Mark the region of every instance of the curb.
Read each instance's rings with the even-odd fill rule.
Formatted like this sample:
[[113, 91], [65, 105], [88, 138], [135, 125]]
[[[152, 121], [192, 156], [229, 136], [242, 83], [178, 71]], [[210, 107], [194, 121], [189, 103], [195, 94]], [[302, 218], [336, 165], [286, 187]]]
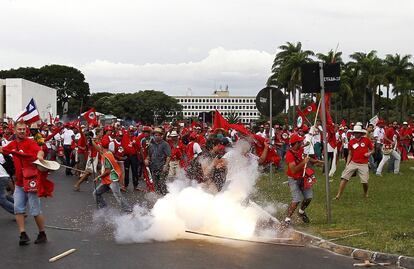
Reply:
[[[334, 243], [316, 236], [292, 229], [291, 234], [292, 238], [296, 241], [298, 241], [308, 246], [318, 247], [340, 255], [352, 257], [353, 259], [362, 260], [368, 260], [374, 263], [390, 263], [391, 265], [395, 265], [402, 268], [414, 269], [414, 257], [403, 256], [366, 250], [340, 245]], [[254, 201], [250, 200], [251, 205], [252, 205], [257, 209], [263, 212], [264, 215], [270, 218], [274, 222], [279, 224], [280, 221], [257, 205]]]
[[355, 259], [362, 260], [368, 260], [375, 263], [389, 263], [392, 265], [396, 265], [399, 267], [408, 268], [406, 269], [414, 268], [414, 257], [401, 256], [393, 254], [384, 253], [350, 247], [336, 244], [327, 240], [306, 233], [295, 230], [291, 233], [294, 239], [304, 243], [306, 245], [322, 248], [340, 255], [349, 256]]

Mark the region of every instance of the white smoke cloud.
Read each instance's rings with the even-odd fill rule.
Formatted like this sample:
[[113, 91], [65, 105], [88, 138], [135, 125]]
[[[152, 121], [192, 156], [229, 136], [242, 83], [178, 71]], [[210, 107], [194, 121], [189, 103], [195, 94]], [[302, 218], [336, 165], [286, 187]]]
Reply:
[[[128, 215], [116, 215], [99, 212], [95, 216], [96, 221], [104, 221], [114, 227], [115, 240], [120, 243], [127, 243], [155, 241], [165, 241], [191, 237], [185, 230], [243, 239], [254, 239], [258, 221], [262, 219], [266, 220], [270, 218], [258, 207], [247, 202], [250, 194], [254, 191], [254, 187], [258, 177], [258, 168], [257, 157], [250, 155], [246, 156], [241, 153], [247, 148], [245, 142], [238, 142], [231, 154], [228, 165], [228, 171], [225, 185], [222, 191], [218, 193], [211, 193], [203, 186], [187, 179], [177, 179], [168, 185], [169, 193], [157, 201], [152, 209], [148, 209], [140, 205], [135, 205], [133, 213]], [[263, 234], [269, 235], [269, 231]], [[272, 236], [276, 235], [273, 230]]]

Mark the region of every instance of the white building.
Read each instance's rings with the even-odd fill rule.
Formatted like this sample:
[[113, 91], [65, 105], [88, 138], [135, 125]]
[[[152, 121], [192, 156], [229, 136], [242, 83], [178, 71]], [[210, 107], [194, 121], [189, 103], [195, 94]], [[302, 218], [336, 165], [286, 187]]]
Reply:
[[242, 123], [249, 123], [260, 118], [260, 112], [257, 110], [255, 102], [255, 96], [230, 96], [228, 90], [221, 90], [219, 91], [215, 91], [213, 95], [209, 96], [174, 96], [183, 107], [183, 114], [185, 118], [198, 117], [200, 112], [206, 112], [218, 110], [224, 116], [233, 113], [237, 115]]
[[0, 79], [0, 117], [7, 118], [5, 117], [13, 118], [23, 111], [31, 99], [34, 98], [37, 107], [41, 118], [44, 119], [49, 119], [49, 111], [53, 116], [57, 116], [57, 90], [46, 86], [23, 79], [17, 78], [12, 78], [8, 79]]

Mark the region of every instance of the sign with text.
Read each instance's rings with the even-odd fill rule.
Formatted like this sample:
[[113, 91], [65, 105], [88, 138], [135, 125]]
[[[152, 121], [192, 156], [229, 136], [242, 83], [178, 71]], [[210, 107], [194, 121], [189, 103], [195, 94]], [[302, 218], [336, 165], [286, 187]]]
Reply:
[[[316, 93], [320, 92], [321, 88], [320, 75], [319, 71], [320, 71], [319, 63], [309, 63], [301, 66], [302, 93]], [[325, 92], [336, 92], [340, 90], [340, 63], [331, 63], [323, 65], [324, 81]]]

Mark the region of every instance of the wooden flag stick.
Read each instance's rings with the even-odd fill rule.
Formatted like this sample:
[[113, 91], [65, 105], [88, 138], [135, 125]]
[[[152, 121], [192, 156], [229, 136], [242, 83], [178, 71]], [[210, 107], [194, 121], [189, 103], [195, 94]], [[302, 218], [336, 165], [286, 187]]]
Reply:
[[60, 254], [49, 259], [50, 264], [52, 262], [54, 262], [62, 258], [71, 254], [77, 250], [75, 249], [72, 249], [68, 250]]

